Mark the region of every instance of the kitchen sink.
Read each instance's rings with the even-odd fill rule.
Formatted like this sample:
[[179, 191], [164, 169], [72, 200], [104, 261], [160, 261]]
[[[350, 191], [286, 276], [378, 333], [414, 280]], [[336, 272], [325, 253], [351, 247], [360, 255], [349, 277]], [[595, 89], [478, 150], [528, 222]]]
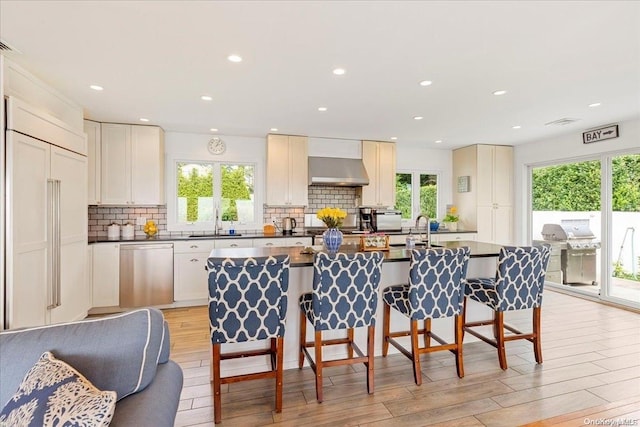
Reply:
[[187, 236], [191, 239], [205, 239], [226, 238], [232, 238], [242, 236], [242, 234], [241, 234], [235, 233], [237, 234], [211, 234], [197, 235], [193, 235]]

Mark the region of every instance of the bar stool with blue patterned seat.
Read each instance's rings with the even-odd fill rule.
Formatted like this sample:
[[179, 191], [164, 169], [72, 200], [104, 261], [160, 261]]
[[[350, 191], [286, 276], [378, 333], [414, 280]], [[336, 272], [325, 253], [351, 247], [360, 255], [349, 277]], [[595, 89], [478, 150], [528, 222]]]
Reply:
[[[495, 279], [491, 278], [483, 278], [467, 279], [463, 316], [466, 312], [467, 297], [486, 305], [494, 311], [493, 319], [484, 321], [465, 323], [464, 331], [469, 333], [497, 348], [500, 367], [504, 370], [508, 369], [505, 347], [505, 342], [520, 339], [525, 339], [533, 343], [536, 363], [542, 363], [541, 337], [540, 331], [542, 297], [545, 277], [550, 251], [549, 244], [540, 246], [503, 246], [500, 251]], [[504, 323], [504, 311], [533, 309], [532, 328], [534, 332], [526, 334]], [[492, 324], [494, 339], [489, 338], [470, 328]], [[514, 334], [505, 336], [505, 328]]]
[[[383, 255], [379, 252], [365, 252], [350, 254], [342, 253], [330, 254], [319, 252], [314, 257], [313, 292], [303, 294], [300, 298], [300, 338], [299, 367], [302, 368], [306, 356], [315, 374], [316, 382], [316, 392], [318, 403], [323, 401], [323, 368], [348, 364], [363, 363], [367, 368], [367, 389], [370, 394], [374, 392], [374, 348], [375, 318], [377, 307], [378, 293]], [[322, 346], [347, 344], [347, 358], [323, 361]], [[368, 326], [367, 351], [366, 357], [354, 342], [354, 328]], [[347, 338], [322, 340], [322, 333], [327, 330], [347, 329]], [[306, 342], [306, 322], [307, 318], [316, 331], [314, 341]], [[307, 348], [314, 347], [314, 358], [312, 358]]]
[[[209, 314], [212, 345], [212, 362], [214, 397], [214, 416], [216, 424], [221, 422], [221, 385], [240, 381], [265, 378], [276, 378], [276, 412], [282, 412], [282, 386], [285, 321], [290, 259], [285, 255], [265, 257], [245, 258], [209, 258], [207, 262], [209, 294]], [[220, 360], [269, 355], [272, 367], [270, 371], [225, 377], [221, 377]], [[222, 354], [220, 345], [270, 339], [270, 348]]]
[[[423, 384], [420, 365], [420, 354], [446, 350], [452, 351], [456, 356], [457, 373], [460, 378], [464, 377], [462, 335], [463, 320], [461, 315], [464, 293], [464, 284], [470, 252], [468, 246], [455, 249], [416, 249], [411, 251], [408, 284], [387, 287], [383, 292], [384, 309], [383, 314], [383, 356], [387, 356], [390, 343], [413, 362], [414, 379], [417, 385]], [[455, 317], [455, 343], [448, 343], [431, 331], [431, 319]], [[390, 332], [391, 307], [410, 319], [410, 329], [398, 332]], [[394, 338], [411, 336], [411, 351], [405, 348]], [[423, 335], [425, 346], [419, 347], [419, 334]], [[424, 328], [419, 330], [418, 321], [424, 320]], [[441, 345], [431, 346], [431, 337]]]

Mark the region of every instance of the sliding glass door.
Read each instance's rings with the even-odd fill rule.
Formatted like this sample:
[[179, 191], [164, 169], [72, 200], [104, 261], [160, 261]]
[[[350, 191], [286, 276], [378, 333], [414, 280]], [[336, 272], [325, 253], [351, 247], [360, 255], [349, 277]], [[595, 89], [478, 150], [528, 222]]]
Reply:
[[[604, 155], [599, 158], [556, 164], [530, 167], [531, 197], [531, 237], [534, 242], [554, 239], [553, 246], [554, 254], [549, 265], [547, 280], [551, 286], [557, 286], [568, 291], [590, 295], [621, 304], [640, 307], [640, 154], [631, 153], [618, 155]], [[541, 233], [545, 224], [553, 224], [566, 232], [554, 236]], [[585, 225], [594, 237], [586, 238], [583, 230], [579, 230], [578, 225]]]
[[610, 170], [607, 188], [610, 195], [609, 199], [608, 213], [609, 219], [610, 260], [608, 264], [609, 285], [604, 294], [605, 298], [640, 304], [640, 154], [610, 156], [607, 160]]

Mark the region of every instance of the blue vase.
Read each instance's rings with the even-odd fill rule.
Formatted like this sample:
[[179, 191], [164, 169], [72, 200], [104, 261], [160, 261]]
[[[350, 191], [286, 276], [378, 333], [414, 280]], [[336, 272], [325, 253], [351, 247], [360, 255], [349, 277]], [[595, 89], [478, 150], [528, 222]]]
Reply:
[[434, 232], [437, 231], [439, 227], [439, 223], [437, 222], [431, 222], [430, 225], [430, 231]]
[[328, 228], [323, 234], [323, 241], [325, 249], [329, 254], [334, 254], [338, 251], [343, 240], [343, 234], [339, 229], [335, 228]]

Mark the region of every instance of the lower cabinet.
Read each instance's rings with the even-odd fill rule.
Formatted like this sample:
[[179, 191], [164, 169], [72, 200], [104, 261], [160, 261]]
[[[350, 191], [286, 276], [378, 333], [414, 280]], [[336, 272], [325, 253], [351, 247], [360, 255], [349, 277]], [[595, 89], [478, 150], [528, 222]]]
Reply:
[[209, 252], [204, 252], [200, 253], [174, 253], [174, 301], [184, 301], [208, 298], [208, 277], [206, 269], [206, 265]]
[[115, 307], [119, 306], [119, 279], [120, 247], [119, 243], [101, 243], [92, 245], [92, 307]]
[[433, 243], [461, 240], [474, 241], [476, 240], [477, 234], [475, 233], [445, 233], [441, 234], [431, 234]]

